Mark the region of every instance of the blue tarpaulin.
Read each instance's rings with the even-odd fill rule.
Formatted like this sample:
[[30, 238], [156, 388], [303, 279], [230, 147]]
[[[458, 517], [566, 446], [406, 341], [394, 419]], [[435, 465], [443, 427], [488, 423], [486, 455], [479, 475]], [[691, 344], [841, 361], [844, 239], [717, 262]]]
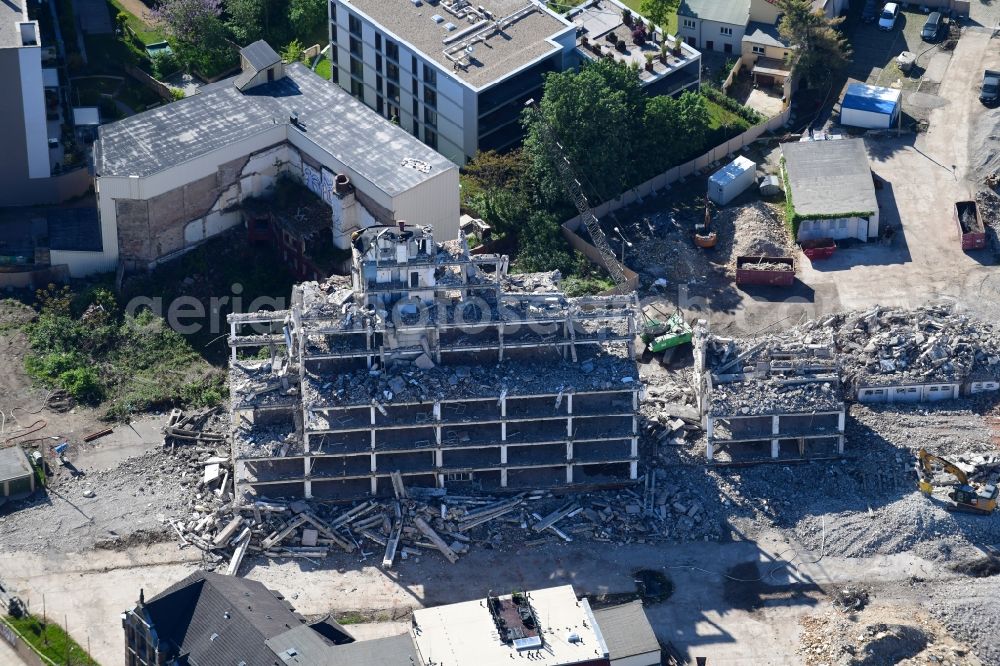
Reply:
[[889, 115], [894, 115], [900, 99], [900, 91], [894, 89], [857, 83], [850, 83], [842, 103], [842, 109], [852, 109]]

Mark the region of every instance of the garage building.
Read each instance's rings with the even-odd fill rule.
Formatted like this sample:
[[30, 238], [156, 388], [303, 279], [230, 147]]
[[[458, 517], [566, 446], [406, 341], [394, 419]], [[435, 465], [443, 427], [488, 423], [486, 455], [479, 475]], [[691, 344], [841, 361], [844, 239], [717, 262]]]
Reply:
[[837, 240], [852, 239], [866, 241], [879, 237], [879, 211], [872, 176], [864, 143], [862, 139], [837, 139], [799, 142], [782, 144], [784, 176], [786, 180], [786, 195], [792, 203], [793, 227], [797, 228], [796, 241], [830, 238]]
[[30, 495], [35, 489], [35, 473], [28, 458], [19, 446], [0, 449], [0, 504], [9, 499], [18, 499]]
[[840, 121], [842, 125], [873, 129], [885, 129], [895, 126], [899, 118], [901, 106], [901, 90], [871, 85], [856, 82], [849, 85], [841, 103], [841, 114]]

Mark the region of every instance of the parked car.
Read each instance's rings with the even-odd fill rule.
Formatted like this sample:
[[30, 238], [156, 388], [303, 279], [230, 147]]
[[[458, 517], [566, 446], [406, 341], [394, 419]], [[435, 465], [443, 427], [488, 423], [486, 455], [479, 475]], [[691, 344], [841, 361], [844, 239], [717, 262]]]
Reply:
[[943, 20], [941, 12], [934, 11], [929, 15], [922, 29], [921, 38], [925, 41], [931, 42], [936, 40], [941, 30]]
[[885, 31], [890, 31], [894, 29], [899, 12], [898, 4], [894, 2], [891, 2], [884, 5], [883, 9], [878, 21], [878, 29]]
[[985, 70], [979, 98], [984, 105], [991, 105], [996, 103], [1000, 97], [1000, 71], [990, 70]]
[[879, 7], [878, 0], [866, 0], [861, 16], [863, 22], [868, 23], [873, 23], [879, 17]]

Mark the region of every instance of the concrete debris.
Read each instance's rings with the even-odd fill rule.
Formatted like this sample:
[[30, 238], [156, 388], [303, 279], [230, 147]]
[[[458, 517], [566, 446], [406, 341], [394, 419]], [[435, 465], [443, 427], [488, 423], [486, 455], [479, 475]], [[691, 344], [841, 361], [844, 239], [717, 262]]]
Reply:
[[182, 411], [177, 409], [173, 410], [163, 431], [164, 435], [163, 445], [173, 447], [179, 445], [223, 443], [225, 436], [219, 432], [214, 432], [205, 427], [208, 420], [219, 411], [218, 406], [198, 411], [185, 416]]
[[794, 272], [794, 266], [789, 264], [762, 261], [760, 262], [750, 262], [744, 263], [740, 268], [744, 270], [769, 271]]

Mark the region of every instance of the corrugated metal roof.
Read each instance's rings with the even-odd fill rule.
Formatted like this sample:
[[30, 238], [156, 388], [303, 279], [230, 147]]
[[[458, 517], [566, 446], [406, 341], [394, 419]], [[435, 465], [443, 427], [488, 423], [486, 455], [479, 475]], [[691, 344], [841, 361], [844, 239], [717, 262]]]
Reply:
[[633, 656], [659, 652], [660, 645], [645, 613], [641, 601], [636, 600], [631, 603], [593, 611], [608, 648], [609, 658], [613, 661]]
[[756, 169], [756, 164], [751, 160], [746, 157], [741, 155], [728, 164], [717, 171], [710, 177], [711, 181], [724, 185], [735, 180], [747, 171]]
[[849, 84], [841, 105], [842, 109], [851, 109], [891, 115], [895, 112], [896, 107], [899, 103], [902, 91], [895, 89], [869, 85], [862, 83], [856, 82]]

